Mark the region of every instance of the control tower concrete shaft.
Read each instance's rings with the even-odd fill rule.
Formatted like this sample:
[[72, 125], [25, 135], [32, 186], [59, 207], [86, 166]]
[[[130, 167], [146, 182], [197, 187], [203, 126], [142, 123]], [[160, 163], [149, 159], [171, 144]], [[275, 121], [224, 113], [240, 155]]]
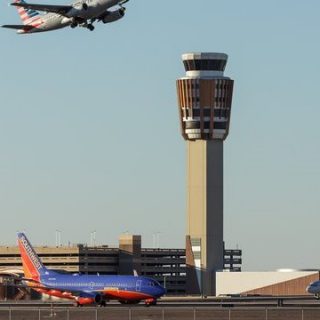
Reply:
[[187, 272], [187, 292], [196, 294], [215, 295], [216, 282], [215, 277], [216, 271], [223, 269], [224, 265], [223, 216], [223, 142], [226, 138], [229, 131], [230, 115], [232, 102], [233, 80], [224, 76], [224, 72], [228, 56], [222, 53], [186, 53], [182, 57], [186, 72], [186, 76], [177, 80], [177, 88], [181, 131], [182, 135], [187, 142], [187, 234], [186, 238]]

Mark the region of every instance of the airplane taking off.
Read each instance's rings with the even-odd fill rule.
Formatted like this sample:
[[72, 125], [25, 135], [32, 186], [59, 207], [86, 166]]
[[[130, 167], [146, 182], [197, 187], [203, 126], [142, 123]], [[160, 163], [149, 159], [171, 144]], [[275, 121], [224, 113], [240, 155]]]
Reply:
[[[125, 13], [125, 9], [122, 5], [130, 0], [77, 0], [70, 5], [61, 5], [31, 4], [27, 3], [23, 0], [15, 0], [11, 5], [16, 6], [23, 24], [19, 25], [2, 25], [3, 28], [16, 29], [18, 34], [26, 34], [38, 32], [42, 32], [54, 30], [70, 26], [74, 28], [78, 26], [86, 28], [93, 32], [94, 28], [93, 23], [96, 21], [101, 21], [104, 23], [110, 23], [118, 20], [124, 17]], [[117, 10], [111, 11], [107, 10], [117, 5], [121, 7]], [[38, 11], [46, 12], [46, 14], [40, 15]]]
[[140, 276], [96, 275], [69, 274], [61, 273], [47, 269], [43, 264], [34, 250], [24, 233], [18, 233], [18, 244], [21, 256], [25, 278], [21, 279], [26, 282], [27, 286], [38, 292], [61, 298], [73, 300], [77, 306], [92, 304], [96, 304], [101, 306], [105, 306], [107, 301], [112, 300], [117, 300], [121, 303], [126, 304], [135, 304], [145, 300], [145, 305], [154, 305], [160, 297], [166, 293], [166, 289], [161, 286], [158, 282], [150, 278]]

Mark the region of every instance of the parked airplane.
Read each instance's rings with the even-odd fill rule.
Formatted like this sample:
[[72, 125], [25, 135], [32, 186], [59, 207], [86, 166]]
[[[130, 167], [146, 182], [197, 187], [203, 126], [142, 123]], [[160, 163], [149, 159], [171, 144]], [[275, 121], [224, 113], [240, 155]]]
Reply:
[[307, 286], [306, 291], [311, 294], [312, 294], [318, 299], [320, 299], [320, 281], [315, 281], [311, 283]]
[[[87, 28], [92, 32], [94, 29], [93, 22], [97, 21], [101, 21], [104, 23], [110, 23], [118, 20], [124, 17], [125, 11], [123, 4], [130, 0], [77, 0], [70, 5], [59, 5], [31, 4], [27, 3], [23, 0], [15, 0], [11, 5], [16, 6], [23, 24], [19, 25], [2, 25], [3, 28], [17, 29], [17, 33], [24, 34], [54, 30], [70, 26], [74, 28], [78, 26]], [[120, 8], [110, 12], [109, 9], [118, 4]], [[38, 11], [43, 11], [47, 14], [40, 15]]]
[[74, 300], [76, 305], [79, 306], [90, 304], [95, 304], [105, 306], [107, 301], [112, 300], [117, 300], [121, 303], [126, 304], [133, 304], [138, 303], [143, 300], [148, 305], [156, 304], [158, 298], [165, 294], [166, 290], [156, 281], [150, 278], [139, 276], [97, 275], [67, 274], [47, 269], [43, 264], [34, 250], [24, 233], [18, 233], [18, 244], [21, 256], [25, 278], [23, 278], [27, 286], [38, 292], [61, 298]]

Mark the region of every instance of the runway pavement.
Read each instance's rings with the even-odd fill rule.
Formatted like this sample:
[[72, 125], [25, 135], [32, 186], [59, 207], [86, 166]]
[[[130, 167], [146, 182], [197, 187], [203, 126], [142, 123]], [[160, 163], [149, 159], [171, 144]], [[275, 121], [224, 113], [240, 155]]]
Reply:
[[[320, 307], [320, 301], [309, 295], [302, 296], [258, 296], [236, 297], [211, 297], [207, 298], [195, 297], [165, 297], [159, 300], [156, 307], [174, 307], [178, 308], [187, 307], [298, 307], [302, 308], [309, 307]], [[74, 302], [68, 300], [44, 301], [36, 300], [22, 300], [18, 301], [0, 301], [0, 307], [25, 307], [27, 308], [34, 307], [72, 307]], [[116, 301], [111, 301], [106, 303], [108, 308], [116, 308], [122, 306]], [[140, 307], [144, 305], [142, 301], [139, 305], [123, 305], [123, 307]], [[91, 308], [96, 306], [90, 306]]]

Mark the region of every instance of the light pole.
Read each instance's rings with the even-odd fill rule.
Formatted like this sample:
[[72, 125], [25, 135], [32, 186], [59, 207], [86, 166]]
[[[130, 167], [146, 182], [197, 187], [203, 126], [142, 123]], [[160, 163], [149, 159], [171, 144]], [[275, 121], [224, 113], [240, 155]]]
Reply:
[[97, 246], [96, 245], [96, 230], [95, 230], [91, 232], [90, 235], [90, 245], [93, 247]]
[[56, 247], [59, 247], [61, 244], [61, 231], [56, 229], [55, 235], [56, 237]]

